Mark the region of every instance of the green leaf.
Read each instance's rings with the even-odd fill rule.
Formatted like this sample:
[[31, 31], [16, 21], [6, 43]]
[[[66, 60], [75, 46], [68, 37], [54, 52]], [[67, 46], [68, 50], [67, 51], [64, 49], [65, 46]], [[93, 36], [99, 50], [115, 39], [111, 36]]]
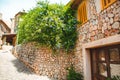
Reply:
[[67, 7], [61, 4], [49, 4], [49, 2], [47, 1], [39, 1], [36, 7], [32, 9], [23, 17], [23, 21], [21, 23], [20, 21], [18, 32], [18, 42], [21, 43], [25, 42], [34, 41], [38, 42], [43, 45], [43, 44], [52, 47], [50, 48], [56, 51], [58, 49], [64, 49], [64, 51], [68, 52], [73, 49], [74, 49], [75, 44], [77, 37], [76, 24], [78, 23], [74, 15], [75, 14], [75, 10], [74, 12], [68, 5]]

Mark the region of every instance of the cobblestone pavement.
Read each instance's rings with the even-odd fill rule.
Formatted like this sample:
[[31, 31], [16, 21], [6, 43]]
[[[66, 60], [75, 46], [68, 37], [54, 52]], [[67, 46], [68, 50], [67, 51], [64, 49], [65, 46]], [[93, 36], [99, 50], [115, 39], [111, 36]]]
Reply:
[[2, 51], [1, 49], [0, 54], [0, 80], [51, 80], [46, 77], [48, 76], [40, 76], [36, 75], [33, 73], [28, 69], [24, 66], [24, 64], [17, 59], [8, 51]]

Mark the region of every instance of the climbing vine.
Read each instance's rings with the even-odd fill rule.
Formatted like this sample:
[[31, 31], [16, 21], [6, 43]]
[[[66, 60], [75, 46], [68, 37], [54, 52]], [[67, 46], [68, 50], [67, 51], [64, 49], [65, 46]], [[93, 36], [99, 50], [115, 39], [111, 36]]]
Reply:
[[41, 45], [45, 45], [50, 47], [53, 51], [56, 51], [62, 49], [66, 51], [67, 52], [72, 51], [70, 50], [74, 49], [75, 44], [77, 37], [76, 27], [77, 21], [75, 17], [75, 11], [72, 10], [69, 6], [65, 6], [61, 4], [49, 4], [49, 2], [39, 1], [41, 2], [38, 2], [36, 7], [31, 10], [24, 16], [22, 21], [20, 22], [18, 32], [18, 43], [20, 44], [26, 42], [34, 41], [40, 43]]

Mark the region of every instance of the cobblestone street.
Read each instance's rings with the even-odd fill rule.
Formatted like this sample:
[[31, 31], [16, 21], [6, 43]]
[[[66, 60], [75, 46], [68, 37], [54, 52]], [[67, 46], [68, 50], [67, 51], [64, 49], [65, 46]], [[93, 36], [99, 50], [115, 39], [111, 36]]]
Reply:
[[30, 71], [30, 70], [25, 67], [24, 64], [17, 59], [8, 51], [2, 51], [1, 49], [0, 54], [0, 80], [50, 80], [46, 77], [48, 76], [40, 76], [36, 75]]

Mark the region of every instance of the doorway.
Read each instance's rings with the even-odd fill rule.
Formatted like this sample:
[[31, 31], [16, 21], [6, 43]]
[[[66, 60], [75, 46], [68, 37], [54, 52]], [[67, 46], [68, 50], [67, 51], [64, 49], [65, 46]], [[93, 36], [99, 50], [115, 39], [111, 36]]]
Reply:
[[119, 45], [109, 46], [104, 47], [96, 48], [90, 50], [91, 60], [91, 66], [92, 80], [106, 80], [107, 78], [111, 78], [113, 76], [119, 75], [120, 77], [120, 43]]

